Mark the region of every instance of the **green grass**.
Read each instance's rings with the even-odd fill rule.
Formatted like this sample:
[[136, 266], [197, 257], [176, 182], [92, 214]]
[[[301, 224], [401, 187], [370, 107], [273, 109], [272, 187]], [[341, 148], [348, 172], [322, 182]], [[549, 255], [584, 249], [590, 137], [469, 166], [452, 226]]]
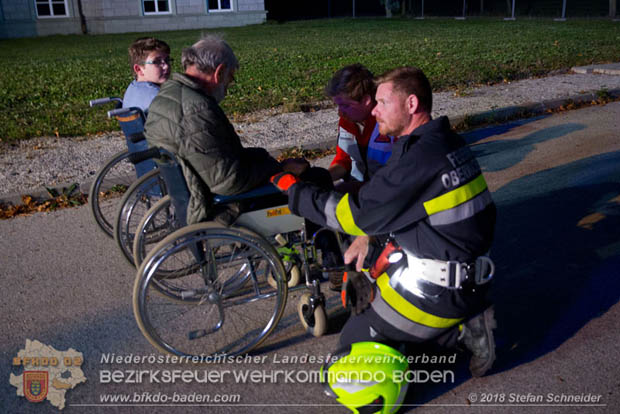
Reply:
[[[521, 19], [511, 23], [496, 19], [469, 19], [465, 21], [442, 19], [376, 19], [319, 20], [212, 30], [223, 35], [236, 52], [241, 64], [236, 83], [223, 103], [225, 111], [232, 116], [281, 105], [285, 110], [295, 110], [299, 105], [324, 100], [323, 87], [333, 72], [346, 64], [361, 62], [377, 74], [396, 66], [413, 65], [421, 67], [429, 77], [435, 91], [537, 76], [576, 65], [620, 61], [620, 24], [605, 20], [572, 20], [556, 23], [548, 19]], [[137, 34], [118, 35], [60, 36], [0, 41], [0, 59], [4, 66], [0, 78], [0, 139], [7, 141], [45, 135], [75, 136], [118, 129], [117, 123], [106, 119], [104, 110], [87, 106], [88, 100], [108, 96], [121, 96], [131, 79], [126, 49]], [[175, 71], [180, 71], [180, 51], [198, 39], [201, 31], [154, 32], [171, 45]]]

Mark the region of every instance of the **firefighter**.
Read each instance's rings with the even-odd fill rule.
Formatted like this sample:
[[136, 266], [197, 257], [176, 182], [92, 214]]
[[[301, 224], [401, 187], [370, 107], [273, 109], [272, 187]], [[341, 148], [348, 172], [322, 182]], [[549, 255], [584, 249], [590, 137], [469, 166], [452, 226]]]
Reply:
[[[494, 310], [486, 298], [493, 272], [493, 262], [486, 256], [493, 239], [496, 216], [496, 208], [476, 159], [463, 139], [452, 131], [447, 117], [431, 118], [432, 94], [429, 80], [419, 68], [402, 67], [386, 72], [377, 79], [376, 105], [372, 112], [378, 121], [380, 134], [398, 137], [387, 164], [376, 172], [357, 194], [328, 190], [299, 181], [292, 174], [282, 173], [272, 176], [272, 182], [289, 195], [289, 208], [293, 213], [338, 231], [358, 236], [345, 254], [344, 261], [355, 265], [355, 270], [347, 272], [342, 294], [343, 300], [352, 310], [352, 315], [343, 328], [340, 339], [341, 347], [368, 340], [396, 347], [404, 342], [416, 343], [433, 342], [448, 347], [461, 343], [471, 352], [470, 369], [473, 376], [482, 376], [490, 369], [495, 359], [495, 345], [492, 331], [495, 327]], [[369, 273], [362, 271], [371, 235], [387, 243], [386, 249]]]

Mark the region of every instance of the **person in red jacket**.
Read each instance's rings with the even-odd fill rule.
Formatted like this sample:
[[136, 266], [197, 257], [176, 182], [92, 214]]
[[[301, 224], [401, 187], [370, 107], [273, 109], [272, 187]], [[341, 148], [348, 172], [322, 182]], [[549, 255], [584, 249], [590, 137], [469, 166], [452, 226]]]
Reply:
[[333, 181], [345, 180], [337, 185], [338, 189], [344, 191], [355, 191], [377, 171], [380, 167], [384, 165], [391, 154], [391, 149], [394, 141], [392, 137], [380, 134], [376, 120], [372, 113], [376, 103], [374, 98], [376, 89], [373, 74], [363, 65], [357, 63], [344, 67], [336, 72], [326, 86], [325, 92], [338, 107], [339, 113], [337, 153], [329, 168]]
[[[336, 190], [343, 192], [351, 192], [356, 193], [365, 182], [380, 168], [386, 163], [391, 154], [393, 144], [395, 140], [391, 137], [380, 133], [377, 122], [372, 112], [376, 105], [375, 96], [376, 88], [373, 74], [362, 64], [358, 63], [346, 66], [335, 72], [325, 88], [325, 92], [333, 101], [337, 105], [339, 114], [337, 152], [329, 168], [332, 180], [336, 182]], [[342, 257], [335, 257], [334, 242], [322, 247], [318, 241], [317, 248], [327, 251], [324, 256], [327, 260], [326, 267], [335, 267], [342, 264]], [[330, 288], [337, 291], [341, 288], [343, 275], [342, 271], [330, 271], [327, 275], [330, 281]]]

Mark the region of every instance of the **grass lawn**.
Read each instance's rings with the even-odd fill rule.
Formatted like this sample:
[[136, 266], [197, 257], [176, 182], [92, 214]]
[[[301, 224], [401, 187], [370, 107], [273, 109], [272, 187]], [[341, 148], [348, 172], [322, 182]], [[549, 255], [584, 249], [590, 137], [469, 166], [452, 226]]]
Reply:
[[[306, 21], [212, 30], [223, 35], [235, 51], [241, 63], [236, 82], [223, 104], [225, 111], [232, 116], [270, 107], [282, 106], [284, 110], [295, 111], [302, 104], [324, 100], [323, 87], [333, 72], [346, 64], [361, 62], [378, 74], [395, 66], [412, 65], [421, 67], [429, 77], [435, 91], [537, 76], [576, 65], [620, 61], [620, 24], [605, 20], [571, 20], [557, 23], [549, 19], [522, 19], [512, 22], [489, 18], [458, 21], [451, 19], [430, 19], [422, 20], [377, 18], [373, 19], [339, 19]], [[88, 108], [87, 100], [108, 96], [121, 96], [132, 78], [127, 57], [127, 47], [140, 33], [114, 35], [60, 36], [26, 39], [0, 40], [0, 58], [4, 67], [0, 75], [0, 137], [3, 142], [45, 135], [76, 136], [118, 129], [117, 123], [106, 119], [105, 110]], [[174, 60], [173, 70], [180, 71], [180, 50], [198, 40], [201, 30], [152, 33], [170, 43]]]

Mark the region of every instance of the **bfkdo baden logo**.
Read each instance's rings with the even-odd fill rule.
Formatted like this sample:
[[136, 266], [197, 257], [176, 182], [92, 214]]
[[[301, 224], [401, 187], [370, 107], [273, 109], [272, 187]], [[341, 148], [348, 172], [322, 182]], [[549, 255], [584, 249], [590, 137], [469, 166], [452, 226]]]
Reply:
[[81, 368], [83, 361], [83, 354], [71, 348], [66, 351], [59, 351], [52, 347], [37, 341], [26, 340], [26, 346], [18, 352], [17, 356], [13, 357], [12, 364], [15, 372], [23, 369], [22, 375], [10, 374], [10, 383], [17, 388], [16, 395], [25, 397], [29, 402], [38, 403], [47, 400], [54, 406], [62, 410], [65, 406], [65, 398], [67, 391], [86, 381]]

